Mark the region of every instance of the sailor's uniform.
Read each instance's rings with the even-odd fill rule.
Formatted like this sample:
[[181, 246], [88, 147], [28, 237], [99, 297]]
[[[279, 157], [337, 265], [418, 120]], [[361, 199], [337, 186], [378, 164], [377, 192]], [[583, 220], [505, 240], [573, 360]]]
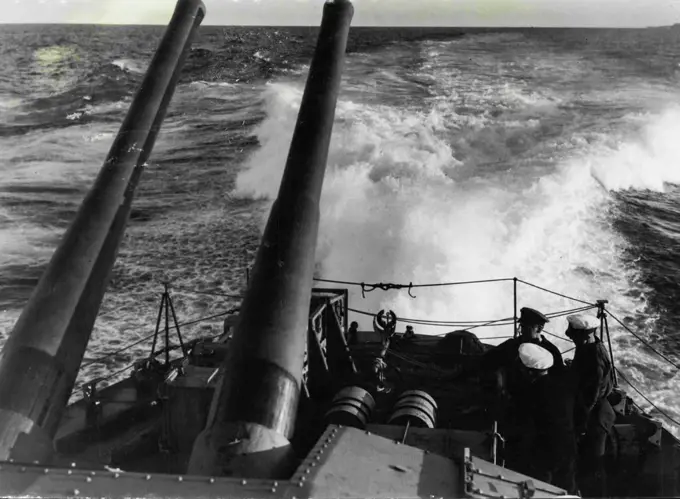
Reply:
[[[575, 412], [574, 414], [577, 436], [582, 435], [579, 442], [579, 452], [585, 480], [584, 493], [604, 494], [606, 488], [603, 463], [606, 439], [615, 421], [615, 413], [607, 399], [613, 388], [613, 368], [607, 351], [599, 338], [594, 337], [594, 342], [577, 346], [571, 366], [571, 371], [576, 388]], [[568, 316], [570, 331], [593, 332], [599, 323], [598, 319], [581, 316]], [[594, 490], [587, 490], [592, 486]]]
[[[518, 470], [559, 487], [563, 488], [572, 494], [577, 493], [575, 475], [576, 453], [576, 445], [573, 420], [574, 392], [569, 379], [563, 370], [556, 374], [545, 374], [537, 377], [524, 385], [524, 389], [516, 395], [517, 421], [519, 429], [517, 442], [518, 448], [515, 455], [518, 460], [516, 466]], [[553, 355], [545, 349], [533, 343], [522, 343], [518, 349], [519, 361], [527, 368], [540, 371], [549, 370], [553, 364]]]

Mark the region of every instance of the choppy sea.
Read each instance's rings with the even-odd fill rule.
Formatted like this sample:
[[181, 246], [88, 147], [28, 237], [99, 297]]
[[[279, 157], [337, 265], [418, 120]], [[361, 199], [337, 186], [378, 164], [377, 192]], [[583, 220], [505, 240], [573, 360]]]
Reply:
[[[353, 28], [351, 32], [323, 194], [316, 272], [319, 278], [361, 282], [436, 283], [514, 277], [585, 301], [608, 299], [614, 356], [620, 371], [664, 412], [680, 420], [680, 373], [615, 320], [618, 319], [674, 364], [680, 364], [680, 261], [677, 257], [680, 230], [680, 31], [669, 29], [546, 29], [478, 30]], [[85, 358], [90, 360], [153, 333], [164, 280], [169, 282], [179, 322], [193, 321], [234, 307], [245, 281], [271, 201], [280, 180], [317, 33], [313, 28], [202, 27], [140, 186], [127, 234]], [[0, 345], [5, 340], [104, 159], [163, 32], [163, 27], [43, 26], [2, 25], [0, 33]], [[512, 281], [413, 290], [375, 290], [363, 296], [359, 287], [350, 287], [350, 306], [368, 312], [390, 307], [401, 317], [439, 321], [488, 321], [514, 315]], [[555, 313], [581, 304], [519, 282], [518, 305]], [[105, 375], [149, 351], [146, 343], [82, 370], [80, 381]], [[182, 328], [185, 338], [222, 331], [221, 317]], [[510, 325], [474, 329], [481, 338], [511, 334]], [[546, 330], [563, 338], [567, 320], [558, 316]], [[415, 331], [436, 334], [452, 330], [418, 324]], [[646, 409], [651, 405], [631, 389], [629, 394]], [[355, 315], [362, 327], [370, 328], [370, 317]], [[564, 339], [551, 338], [564, 351], [572, 345]]]

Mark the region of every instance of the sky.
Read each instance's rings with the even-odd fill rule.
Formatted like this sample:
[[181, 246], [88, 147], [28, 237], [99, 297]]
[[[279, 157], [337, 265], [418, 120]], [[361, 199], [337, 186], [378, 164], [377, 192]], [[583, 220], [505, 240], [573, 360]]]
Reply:
[[[352, 26], [551, 26], [590, 27], [640, 27], [666, 25], [680, 22], [680, 0], [353, 0], [355, 11]], [[4, 8], [0, 23], [82, 23], [105, 24], [167, 24], [177, 0], [3, 0]], [[204, 0], [208, 14], [202, 25], [320, 25], [323, 0]]]

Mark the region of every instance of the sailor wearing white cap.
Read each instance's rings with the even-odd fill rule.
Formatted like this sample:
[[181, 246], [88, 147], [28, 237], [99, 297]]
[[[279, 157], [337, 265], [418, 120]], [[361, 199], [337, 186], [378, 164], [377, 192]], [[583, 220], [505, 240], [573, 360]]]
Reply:
[[608, 354], [602, 342], [595, 334], [600, 322], [596, 317], [581, 315], [567, 316], [568, 327], [565, 333], [575, 344], [576, 348], [571, 368], [576, 384], [575, 423], [577, 435], [582, 435], [579, 444], [584, 461], [583, 466], [585, 473], [583, 488], [585, 494], [601, 495], [606, 494], [606, 486], [603, 460], [607, 436], [615, 421], [615, 414], [607, 399], [613, 388], [613, 368]]
[[502, 369], [506, 371], [508, 391], [513, 391], [512, 366], [517, 356], [519, 346], [525, 343], [532, 343], [546, 349], [553, 357], [553, 363], [550, 369], [551, 373], [557, 373], [564, 368], [563, 358], [558, 348], [541, 334], [543, 327], [550, 320], [544, 315], [535, 309], [524, 307], [521, 311], [519, 322], [520, 326], [520, 335], [507, 340], [484, 354], [480, 360], [479, 369], [486, 371], [493, 371]]
[[[585, 315], [571, 315], [567, 317], [568, 325], [567, 336], [571, 338], [574, 333], [585, 333], [587, 334], [594, 333], [600, 324], [600, 320], [596, 317]], [[579, 335], [578, 338], [584, 338], [584, 336]]]
[[545, 373], [554, 364], [553, 355], [544, 348], [533, 343], [524, 343], [519, 346], [518, 354], [522, 364], [528, 369]]
[[561, 353], [557, 347], [541, 334], [545, 324], [550, 321], [546, 316], [537, 310], [527, 307], [523, 307], [520, 311], [520, 316], [519, 320], [520, 328], [520, 337], [522, 342], [529, 341], [537, 344], [546, 349], [552, 354], [554, 359], [552, 372], [559, 371], [564, 365]]
[[533, 343], [524, 343], [519, 346], [518, 353], [521, 374], [527, 381], [518, 401], [522, 427], [527, 428], [518, 445], [522, 447], [524, 456], [518, 456], [521, 471], [565, 489], [572, 494], [577, 492], [575, 476], [576, 448], [573, 420], [573, 394], [561, 372], [555, 375], [548, 375], [548, 371], [553, 364], [553, 355], [544, 348]]

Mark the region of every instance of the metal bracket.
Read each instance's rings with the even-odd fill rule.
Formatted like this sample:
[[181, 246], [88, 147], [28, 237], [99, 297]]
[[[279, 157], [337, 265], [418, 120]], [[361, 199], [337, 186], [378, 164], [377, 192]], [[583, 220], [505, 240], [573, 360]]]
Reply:
[[520, 493], [520, 497], [523, 499], [528, 499], [534, 496], [536, 492], [536, 488], [532, 480], [526, 480], [519, 483]]

